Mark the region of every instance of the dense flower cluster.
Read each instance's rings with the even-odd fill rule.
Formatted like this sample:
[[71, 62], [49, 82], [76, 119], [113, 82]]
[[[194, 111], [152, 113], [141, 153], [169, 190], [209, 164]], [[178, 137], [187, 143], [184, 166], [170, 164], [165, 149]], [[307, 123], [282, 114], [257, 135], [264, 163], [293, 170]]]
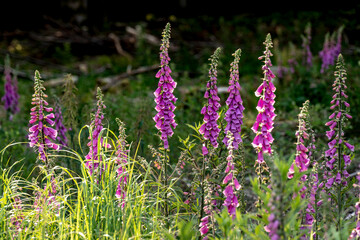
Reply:
[[155, 97], [156, 107], [157, 114], [153, 118], [156, 123], [155, 127], [160, 130], [161, 134], [161, 140], [163, 141], [165, 150], [169, 148], [168, 137], [171, 137], [173, 134], [173, 129], [175, 129], [177, 125], [175, 121], [175, 115], [173, 112], [175, 109], [175, 103], [177, 99], [174, 95], [173, 92], [177, 84], [171, 76], [171, 70], [169, 66], [170, 58], [168, 54], [170, 34], [170, 24], [168, 23], [163, 31], [163, 35], [162, 44], [160, 48], [161, 52], [160, 53], [161, 66], [160, 70], [156, 73], [156, 78], [159, 78], [158, 87], [154, 93]]
[[[295, 134], [297, 138], [296, 147], [296, 154], [295, 159], [290, 168], [288, 173], [288, 177], [289, 179], [293, 178], [294, 172], [294, 164], [299, 168], [299, 172], [302, 172], [307, 171], [310, 163], [308, 153], [309, 149], [306, 147], [306, 143], [305, 141], [309, 139], [309, 136], [307, 132], [306, 124], [306, 120], [308, 113], [309, 101], [307, 100], [300, 109], [300, 112], [298, 116], [298, 129]], [[306, 183], [307, 178], [306, 174], [302, 176], [301, 180]]]
[[311, 38], [311, 25], [312, 24], [308, 23], [305, 29], [305, 36], [302, 36], [303, 58], [303, 64], [308, 68], [312, 67], [313, 63], [312, 62], [312, 57], [313, 59], [312, 53], [310, 48]]
[[60, 149], [63, 146], [68, 146], [68, 140], [66, 135], [67, 131], [67, 130], [63, 123], [63, 118], [60, 104], [57, 102], [55, 106], [55, 117], [54, 122], [55, 120], [55, 128], [58, 133], [58, 135], [56, 138], [56, 139], [60, 145]]
[[[334, 65], [337, 57], [340, 54], [341, 50], [342, 32], [342, 28], [341, 28], [336, 32], [330, 36], [328, 32], [325, 36], [325, 38], [323, 48], [319, 53], [320, 58], [322, 59], [321, 72], [322, 73], [332, 65]], [[337, 38], [335, 41], [335, 33], [337, 34]]]
[[10, 116], [9, 117], [11, 121], [12, 119], [14, 114], [18, 113], [19, 112], [18, 101], [19, 99], [17, 81], [17, 75], [13, 73], [13, 77], [11, 76], [12, 74], [12, 70], [11, 70], [9, 57], [7, 57], [5, 61], [4, 73], [5, 77], [4, 91], [4, 95], [1, 99], [1, 100], [4, 104], [4, 106], [5, 110], [9, 112]]
[[[228, 99], [226, 101], [227, 106], [229, 107], [225, 114], [225, 119], [227, 123], [225, 130], [225, 132], [230, 131], [234, 137], [234, 139], [232, 142], [234, 148], [237, 149], [240, 142], [242, 142], [241, 135], [241, 127], [243, 123], [243, 113], [244, 109], [243, 102], [241, 98], [240, 91], [241, 87], [238, 81], [239, 79], [239, 70], [238, 65], [240, 58], [241, 53], [241, 49], [238, 49], [234, 54], [234, 60], [231, 64], [230, 73], [229, 85], [228, 89], [229, 95]], [[223, 142], [227, 147], [229, 138], [226, 135]]]
[[[56, 116], [52, 113], [53, 108], [48, 107], [48, 102], [44, 99], [48, 97], [44, 92], [45, 88], [41, 79], [39, 71], [35, 71], [34, 93], [32, 96], [32, 104], [34, 106], [31, 110], [31, 118], [29, 123], [33, 125], [29, 128], [29, 132], [28, 139], [30, 140], [29, 147], [36, 147], [39, 154], [39, 157], [42, 161], [47, 162], [47, 156], [46, 149], [51, 148], [57, 150], [59, 149], [59, 145], [50, 141], [50, 139], [55, 140], [57, 136], [57, 131], [50, 127], [56, 123], [52, 120]], [[50, 113], [46, 115], [46, 113]]]
[[275, 111], [274, 105], [275, 101], [275, 93], [274, 93], [276, 89], [272, 81], [276, 77], [273, 73], [270, 68], [272, 66], [270, 58], [272, 55], [270, 49], [272, 46], [272, 42], [270, 34], [268, 34], [264, 43], [266, 48], [263, 56], [259, 57], [260, 60], [264, 58], [264, 64], [262, 68], [264, 75], [263, 81], [262, 83], [255, 92], [255, 95], [260, 98], [257, 105], [258, 114], [255, 122], [252, 128], [253, 131], [256, 135], [252, 143], [258, 154], [256, 162], [260, 164], [264, 162], [264, 153], [272, 154], [271, 144], [274, 140], [270, 132], [273, 130], [274, 121], [273, 121], [276, 116]]
[[[219, 117], [218, 111], [221, 105], [219, 104], [220, 99], [218, 95], [217, 82], [217, 70], [218, 60], [221, 48], [217, 48], [209, 60], [210, 60], [209, 79], [206, 86], [207, 88], [204, 96], [207, 100], [207, 102], [201, 111], [201, 114], [204, 115], [203, 119], [204, 123], [200, 126], [199, 132], [203, 135], [205, 140], [209, 140], [211, 144], [214, 148], [218, 147], [217, 139], [220, 132], [220, 128], [218, 126], [217, 121]], [[204, 144], [203, 149], [204, 156], [208, 151], [206, 146]]]
[[206, 179], [205, 178], [204, 183], [206, 195], [204, 201], [203, 212], [204, 210], [204, 215], [200, 220], [199, 230], [203, 239], [203, 240], [207, 240], [209, 231], [213, 227], [214, 220], [214, 216], [213, 216], [216, 206], [216, 201], [212, 198], [213, 193], [213, 189], [211, 186], [212, 184]]
[[121, 201], [121, 207], [124, 208], [125, 204], [126, 190], [126, 186], [128, 179], [128, 174], [126, 168], [129, 150], [127, 149], [128, 145], [126, 140], [125, 125], [124, 123], [117, 118], [116, 120], [119, 126], [119, 134], [117, 144], [116, 158], [116, 162], [118, 165], [117, 172], [119, 179], [119, 181], [116, 193], [116, 197], [120, 199]]
[[225, 197], [225, 200], [223, 204], [227, 208], [228, 212], [231, 216], [235, 217], [236, 213], [236, 210], [239, 205], [239, 204], [236, 192], [240, 190], [241, 186], [236, 178], [237, 172], [235, 168], [233, 151], [234, 149], [233, 144], [232, 146], [232, 141], [234, 141], [234, 137], [230, 131], [227, 132], [228, 144], [228, 151], [229, 153], [227, 157], [227, 166], [225, 170], [226, 175], [224, 179], [223, 180], [223, 184], [227, 184], [223, 192]]
[[[98, 150], [105, 146], [105, 144], [101, 135], [101, 132], [103, 128], [103, 125], [102, 120], [104, 119], [104, 115], [103, 111], [106, 107], [103, 101], [103, 95], [100, 88], [98, 88], [97, 91], [97, 109], [95, 114], [90, 125], [90, 133], [88, 139], [90, 140], [87, 145], [89, 148], [89, 152], [86, 156], [87, 161], [86, 162], [86, 167], [90, 169], [89, 170], [90, 174], [94, 174], [93, 173], [99, 166], [102, 160], [100, 152]], [[106, 147], [109, 148], [111, 147], [110, 144], [107, 144]], [[101, 175], [101, 170], [100, 173]]]
[[350, 119], [352, 118], [348, 113], [350, 105], [346, 100], [348, 97], [346, 94], [347, 87], [345, 83], [346, 77], [346, 71], [344, 67], [344, 61], [342, 55], [339, 53], [335, 74], [335, 80], [333, 85], [333, 89], [335, 93], [332, 98], [330, 109], [334, 111], [329, 117], [330, 121], [325, 124], [331, 129], [325, 133], [329, 140], [328, 144], [329, 148], [325, 153], [325, 157], [329, 160], [325, 164], [329, 171], [324, 172], [324, 179], [327, 180], [325, 185], [327, 189], [330, 189], [334, 183], [344, 185], [348, 185], [346, 180], [349, 174], [346, 170], [347, 166], [351, 163], [350, 155], [342, 152], [343, 146], [346, 146], [352, 153], [354, 150], [354, 146], [344, 140], [344, 133], [343, 129], [346, 119]]

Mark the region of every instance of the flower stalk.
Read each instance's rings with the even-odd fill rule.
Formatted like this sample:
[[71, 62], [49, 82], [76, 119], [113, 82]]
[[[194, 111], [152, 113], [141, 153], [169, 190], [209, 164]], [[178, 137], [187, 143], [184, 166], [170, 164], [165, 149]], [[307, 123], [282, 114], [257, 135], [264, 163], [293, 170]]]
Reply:
[[328, 145], [329, 149], [325, 153], [327, 169], [324, 174], [324, 178], [326, 181], [325, 187], [330, 192], [337, 192], [337, 210], [338, 208], [337, 225], [339, 230], [341, 227], [341, 219], [343, 204], [342, 188], [347, 185], [347, 179], [349, 175], [346, 169], [351, 164], [351, 159], [349, 153], [341, 151], [344, 149], [348, 149], [348, 151], [353, 152], [354, 150], [354, 146], [347, 142], [344, 138], [344, 129], [347, 119], [351, 119], [353, 117], [348, 113], [350, 105], [347, 101], [348, 96], [346, 94], [347, 87], [345, 82], [347, 78], [346, 75], [347, 75], [344, 64], [344, 59], [340, 53], [337, 60], [336, 70], [334, 73], [335, 79], [332, 86], [335, 93], [332, 98], [330, 109], [335, 111], [329, 116], [330, 121], [325, 124], [331, 129], [325, 133], [329, 140]]
[[266, 163], [264, 160], [264, 154], [266, 153], [270, 155], [272, 154], [272, 150], [271, 145], [274, 139], [271, 134], [274, 127], [274, 118], [276, 117], [274, 105], [275, 101], [275, 91], [276, 89], [273, 83], [274, 75], [270, 68], [272, 65], [270, 57], [272, 56], [270, 49], [273, 45], [270, 34], [268, 34], [264, 43], [265, 47], [264, 55], [260, 56], [258, 60], [263, 60], [264, 64], [262, 68], [264, 75], [262, 83], [255, 92], [255, 96], [260, 97], [256, 108], [258, 112], [256, 120], [252, 128], [253, 131], [256, 135], [252, 143], [252, 145], [255, 149], [257, 153], [257, 159], [255, 163], [257, 173], [259, 177], [260, 183], [267, 183], [269, 179], [264, 177], [264, 173], [269, 171]]
[[50, 148], [57, 150], [59, 149], [59, 145], [51, 141], [55, 141], [58, 133], [54, 128], [50, 127], [56, 123], [51, 119], [55, 118], [54, 113], [51, 113], [53, 110], [45, 99], [45, 98], [49, 97], [45, 93], [45, 88], [42, 83], [41, 77], [39, 71], [35, 71], [34, 84], [34, 93], [32, 96], [32, 103], [33, 107], [31, 109], [31, 118], [29, 122], [32, 125], [29, 129], [29, 133], [28, 138], [30, 141], [29, 146], [36, 149], [37, 152], [39, 153], [38, 158], [42, 161], [48, 166], [49, 162], [47, 150]]
[[[238, 49], [233, 55], [235, 60], [231, 64], [230, 73], [229, 86], [228, 88], [229, 96], [226, 102], [228, 109], [225, 114], [225, 119], [227, 123], [224, 131], [227, 133], [229, 131], [231, 132], [234, 138], [232, 142], [234, 149], [238, 149], [239, 145], [242, 141], [241, 136], [241, 127], [243, 123], [243, 114], [244, 108], [240, 93], [241, 87], [239, 83], [239, 66], [238, 66], [241, 54], [241, 49]], [[227, 135], [223, 138], [223, 143], [228, 146], [229, 139], [228, 139]]]

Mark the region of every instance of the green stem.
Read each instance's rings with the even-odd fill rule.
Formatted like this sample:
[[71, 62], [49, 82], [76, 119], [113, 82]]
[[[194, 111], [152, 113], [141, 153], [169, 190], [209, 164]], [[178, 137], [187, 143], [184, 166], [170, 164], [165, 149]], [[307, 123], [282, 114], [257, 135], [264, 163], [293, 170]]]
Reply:
[[[341, 123], [342, 115], [341, 115], [338, 122], [338, 173], [339, 171], [341, 178], [340, 178], [342, 181], [341, 166], [341, 149], [340, 144], [342, 128], [341, 127]], [[340, 232], [341, 226], [341, 218], [342, 206], [342, 202], [341, 189], [342, 191], [341, 184], [342, 183], [338, 184], [338, 229]], [[340, 86], [339, 97], [340, 95], [339, 106], [339, 112], [341, 112], [342, 111], [341, 106], [342, 103], [341, 98], [341, 88]], [[341, 240], [341, 233], [340, 235], [340, 240]]]
[[315, 230], [315, 240], [318, 240], [318, 236], [319, 234], [317, 233], [318, 225], [317, 227], [318, 217], [318, 206], [317, 208], [318, 196], [316, 192], [315, 195], [315, 207], [314, 205], [315, 209], [315, 228], [314, 226]]
[[168, 217], [168, 213], [167, 196], [168, 187], [167, 178], [167, 150], [168, 149], [164, 148], [165, 151], [164, 156], [164, 177], [165, 193], [165, 203], [164, 201], [165, 214], [166, 220]]
[[[204, 193], [205, 195], [204, 187], [205, 171], [205, 165], [206, 167], [205, 163], [206, 159], [204, 155], [203, 157], [203, 162], [201, 174], [201, 203], [199, 223], [200, 224], [202, 217], [203, 219], [204, 209], [203, 211], [204, 205], [204, 197], [205, 199]], [[207, 148], [206, 144], [205, 142], [205, 147]]]

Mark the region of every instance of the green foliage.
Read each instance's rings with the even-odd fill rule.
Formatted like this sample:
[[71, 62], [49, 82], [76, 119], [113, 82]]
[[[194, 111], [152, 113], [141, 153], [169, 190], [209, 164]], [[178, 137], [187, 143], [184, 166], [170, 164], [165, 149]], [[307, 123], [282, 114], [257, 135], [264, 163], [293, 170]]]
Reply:
[[[179, 99], [176, 104], [176, 119], [179, 124], [170, 144], [171, 151], [165, 154], [164, 149], [147, 146], [159, 141], [151, 118], [154, 114], [153, 92], [156, 81], [154, 72], [140, 74], [124, 79], [119, 87], [104, 93], [106, 124], [107, 128], [102, 133], [113, 146], [102, 151], [107, 167], [101, 180], [89, 175], [84, 165], [84, 154], [87, 150], [87, 127], [79, 127], [89, 123], [97, 87], [103, 83], [100, 79], [138, 67], [158, 64], [158, 47], [148, 42], [147, 36], [154, 24], [141, 23], [136, 26], [137, 36], [133, 51], [135, 58], [131, 60], [115, 55], [108, 55], [97, 58], [86, 57], [89, 74], [80, 75], [76, 85], [67, 75], [64, 87], [51, 87], [56, 95], [61, 96], [66, 126], [72, 128], [72, 146], [53, 155], [57, 167], [45, 171], [35, 165], [35, 155], [26, 142], [28, 114], [29, 114], [32, 82], [19, 78], [21, 112], [11, 123], [1, 116], [0, 121], [1, 157], [0, 176], [0, 239], [15, 239], [16, 232], [11, 219], [22, 214], [24, 218], [17, 239], [39, 238], [53, 239], [200, 239], [198, 228], [201, 205], [202, 177], [215, 185], [219, 185], [218, 196], [213, 196], [220, 211], [214, 214], [214, 233], [210, 237], [214, 239], [270, 239], [264, 228], [269, 222], [268, 217], [273, 211], [269, 204], [276, 206], [276, 213], [281, 221], [281, 236], [285, 239], [297, 239], [305, 233], [301, 228], [303, 212], [308, 200], [298, 198], [300, 174], [289, 181], [285, 175], [293, 159], [297, 113], [299, 106], [308, 98], [312, 104], [309, 109], [313, 126], [317, 133], [319, 153], [327, 146], [323, 138], [325, 130], [324, 121], [329, 115], [328, 105], [331, 99], [332, 67], [321, 76], [320, 71], [321, 62], [317, 54], [321, 49], [325, 34], [328, 30], [337, 28], [339, 23], [336, 17], [329, 26], [319, 20], [320, 16], [314, 13], [309, 13], [297, 22], [288, 21], [290, 12], [272, 19], [237, 16], [231, 20], [223, 18], [218, 20], [208, 16], [196, 19], [182, 19], [172, 23], [174, 43], [170, 49], [171, 67], [178, 86], [174, 93]], [[228, 77], [228, 66], [232, 59], [231, 53], [240, 46], [243, 50], [239, 71], [245, 108], [242, 146], [235, 156], [242, 187], [241, 207], [233, 220], [221, 205], [224, 199], [222, 194], [226, 149], [221, 143], [218, 149], [210, 149], [212, 157], [207, 168], [201, 173], [203, 159], [201, 154], [202, 138], [199, 132], [203, 99], [204, 82], [208, 77], [208, 56], [222, 43], [222, 54], [215, 55], [211, 60], [218, 61], [218, 86], [226, 86]], [[277, 96], [275, 105], [278, 116], [274, 130], [274, 146], [279, 156], [267, 159], [271, 170], [271, 190], [266, 186], [260, 185], [253, 172], [254, 154], [251, 144], [252, 133], [250, 128], [255, 119], [255, 84], [261, 76], [261, 71], [257, 58], [261, 53], [258, 47], [266, 32], [271, 32], [276, 55], [272, 65], [288, 67], [288, 60], [294, 56], [300, 63], [301, 53], [299, 37], [310, 24], [315, 34], [312, 39], [314, 65], [309, 70], [301, 64], [296, 66], [293, 73], [288, 72], [282, 77], [276, 78]], [[325, 200], [320, 210], [317, 228], [319, 239], [346, 239], [355, 224], [350, 212], [355, 202], [352, 179], [342, 191], [344, 208], [349, 210], [343, 213], [344, 224], [340, 230], [335, 227], [333, 206]], [[130, 155], [126, 168], [129, 175], [125, 208], [121, 208], [115, 194], [119, 178], [116, 174], [117, 165], [115, 160], [116, 136], [110, 129], [115, 129], [114, 116], [119, 116], [127, 127]], [[357, 60], [359, 52], [355, 45], [349, 46], [349, 42], [344, 42], [344, 56], [348, 60], [349, 90], [353, 116], [347, 133], [352, 142], [358, 142], [359, 128], [359, 118], [355, 117], [360, 109], [360, 99], [358, 95], [360, 69]], [[56, 175], [57, 191], [56, 200], [61, 203], [60, 212], [55, 212], [43, 201], [41, 215], [32, 207], [37, 193], [47, 194], [50, 174]], [[53, 54], [57, 61], [65, 64], [72, 63], [77, 59], [74, 55], [73, 45], [66, 44], [56, 48]], [[353, 153], [349, 173], [356, 171], [358, 161]], [[168, 181], [165, 185], [163, 166], [168, 161]], [[22, 211], [16, 208], [14, 197], [22, 199]], [[264, 202], [261, 208], [254, 208], [256, 198]], [[223, 91], [220, 95], [222, 107], [228, 93]], [[106, 68], [101, 74], [96, 71], [98, 66]], [[347, 26], [337, 31], [346, 34]], [[38, 71], [34, 80], [41, 82]], [[160, 36], [160, 31], [155, 28], [154, 35]], [[166, 206], [168, 206], [168, 216], [164, 216]], [[218, 122], [223, 125], [223, 114]], [[334, 32], [328, 39], [337, 37]], [[318, 198], [326, 199], [326, 195]]]

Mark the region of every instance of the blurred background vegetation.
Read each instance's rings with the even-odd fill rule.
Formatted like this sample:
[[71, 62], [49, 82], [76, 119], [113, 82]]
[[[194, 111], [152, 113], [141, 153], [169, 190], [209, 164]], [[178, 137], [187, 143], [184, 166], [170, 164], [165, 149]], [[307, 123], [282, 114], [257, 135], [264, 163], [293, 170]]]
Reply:
[[[288, 71], [276, 79], [277, 94], [275, 106], [277, 115], [273, 132], [275, 148], [281, 156], [287, 157], [295, 152], [295, 137], [298, 109], [307, 98], [311, 102], [310, 115], [319, 140], [320, 151], [326, 146], [325, 132], [332, 91], [334, 65], [320, 74], [321, 62], [319, 55], [327, 33], [333, 34], [342, 26], [342, 50], [348, 73], [348, 92], [352, 118], [345, 135], [359, 150], [360, 100], [360, 38], [359, 3], [343, 2], [341, 6], [315, 4], [307, 1], [291, 6], [270, 2], [266, 5], [251, 3], [245, 7], [239, 3], [191, 1], [182, 0], [171, 3], [160, 1], [117, 3], [122, 1], [101, 1], [101, 4], [85, 0], [59, 1], [50, 7], [48, 1], [21, 3], [13, 1], [2, 8], [8, 13], [1, 16], [0, 66], [3, 70], [5, 56], [10, 55], [12, 67], [17, 67], [19, 76], [20, 112], [10, 122], [1, 104], [0, 109], [0, 150], [12, 142], [26, 142], [31, 101], [33, 73], [37, 68], [45, 80], [50, 105], [54, 106], [56, 100], [61, 100], [64, 93], [65, 74], [71, 74], [77, 89], [75, 102], [77, 116], [74, 138], [83, 126], [90, 123], [90, 113], [94, 111], [96, 88], [101, 86], [105, 95], [105, 125], [116, 131], [115, 117], [120, 118], [127, 126], [128, 141], [139, 146], [139, 154], [145, 158], [149, 155], [148, 144], [156, 146], [160, 143], [152, 118], [155, 114], [153, 92], [157, 86], [156, 75], [162, 30], [167, 22], [171, 22], [172, 30], [170, 53], [173, 77], [178, 84], [174, 94], [179, 98], [175, 112], [178, 125], [170, 141], [173, 163], [179, 154], [179, 145], [178, 137], [185, 138], [191, 131], [187, 124], [193, 125], [202, 121], [200, 111], [204, 103], [203, 95], [209, 66], [208, 58], [218, 46], [223, 48], [219, 66], [218, 83], [220, 89], [225, 89], [228, 83], [230, 64], [233, 59], [231, 55], [238, 48], [243, 49], [239, 67], [241, 92], [245, 107], [243, 132], [248, 164], [253, 165], [254, 158], [251, 141], [254, 136], [250, 128], [255, 120], [257, 99], [253, 94], [262, 79], [262, 62], [258, 59], [264, 49], [263, 42], [267, 33], [271, 34], [274, 44], [272, 59], [275, 75], [280, 66], [289, 69], [288, 59], [294, 59], [298, 62], [293, 73]], [[3, 166], [24, 157], [26, 169], [35, 163], [35, 154], [24, 144], [8, 150], [1, 161]], [[302, 63], [302, 36], [308, 23], [312, 26], [310, 47], [314, 57], [312, 69], [307, 69]], [[86, 134], [82, 133], [80, 141], [86, 156]], [[220, 91], [221, 103], [224, 107], [227, 96], [226, 91]], [[75, 150], [82, 152], [76, 139], [72, 144]], [[0, 96], [4, 94], [3, 80], [0, 84]], [[351, 167], [357, 168], [357, 161]], [[17, 4], [22, 4], [20, 9]]]

